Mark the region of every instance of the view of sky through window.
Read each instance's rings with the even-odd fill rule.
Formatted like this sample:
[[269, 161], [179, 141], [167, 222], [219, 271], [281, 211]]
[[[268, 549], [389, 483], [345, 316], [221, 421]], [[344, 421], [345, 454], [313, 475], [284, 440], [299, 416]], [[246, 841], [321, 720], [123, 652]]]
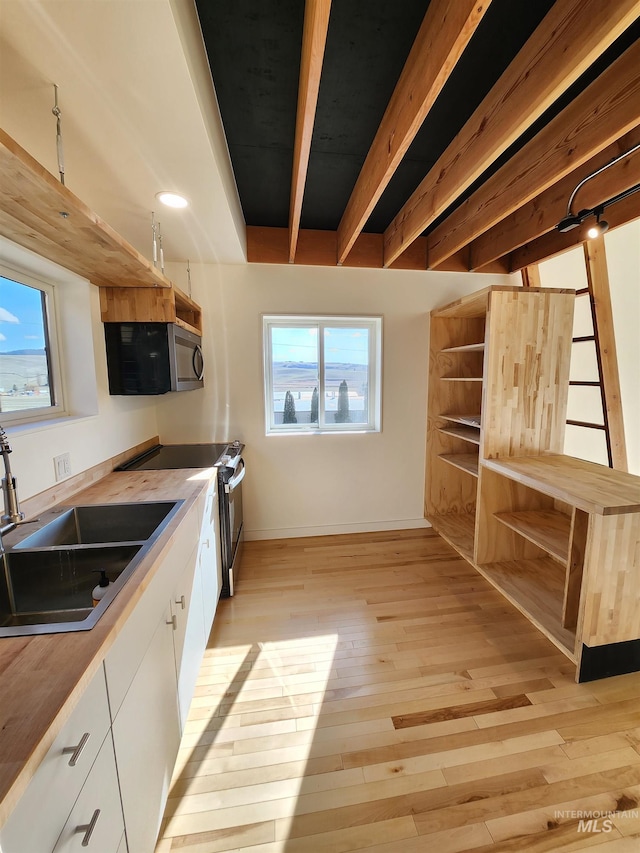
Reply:
[[0, 276], [0, 410], [4, 412], [45, 407], [51, 406], [49, 369], [45, 347], [46, 331], [46, 318], [43, 292], [38, 289]]
[[366, 324], [342, 324], [320, 321], [319, 323], [275, 324], [271, 326], [270, 349], [270, 405], [272, 422], [277, 426], [301, 428], [305, 424], [309, 426], [368, 424], [369, 417], [370, 330]]

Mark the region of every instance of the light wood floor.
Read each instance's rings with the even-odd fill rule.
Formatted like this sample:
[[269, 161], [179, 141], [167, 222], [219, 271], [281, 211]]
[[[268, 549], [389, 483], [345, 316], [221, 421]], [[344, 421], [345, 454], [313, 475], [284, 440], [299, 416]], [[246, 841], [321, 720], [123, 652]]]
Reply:
[[[353, 850], [381, 853], [452, 853], [456, 851], [570, 851], [597, 848], [599, 853], [640, 853], [640, 673], [577, 686], [572, 665], [433, 531], [425, 530], [246, 543], [237, 597], [221, 601], [199, 680], [170, 793], [157, 853], [233, 851], [248, 853], [340, 853]], [[595, 819], [593, 812], [615, 813]]]

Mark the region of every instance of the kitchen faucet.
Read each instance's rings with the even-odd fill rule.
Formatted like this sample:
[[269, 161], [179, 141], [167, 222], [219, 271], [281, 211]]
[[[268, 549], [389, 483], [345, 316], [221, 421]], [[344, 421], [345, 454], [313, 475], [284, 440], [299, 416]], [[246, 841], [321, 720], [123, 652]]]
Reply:
[[0, 519], [2, 523], [0, 527], [0, 551], [3, 550], [2, 541], [2, 536], [16, 527], [24, 518], [24, 513], [20, 511], [16, 485], [16, 480], [12, 473], [9, 459], [9, 455], [12, 451], [7, 437], [2, 427], [0, 425], [0, 453], [3, 457], [5, 469], [5, 476], [2, 480], [2, 488], [4, 500], [4, 513]]

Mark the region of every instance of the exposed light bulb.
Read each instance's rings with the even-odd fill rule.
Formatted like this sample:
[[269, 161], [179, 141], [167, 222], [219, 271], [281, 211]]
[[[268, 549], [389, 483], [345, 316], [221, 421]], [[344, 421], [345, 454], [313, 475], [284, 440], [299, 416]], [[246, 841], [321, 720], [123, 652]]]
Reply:
[[188, 206], [188, 200], [183, 196], [179, 194], [171, 192], [164, 191], [156, 194], [156, 197], [159, 201], [167, 206], [175, 208], [184, 208]]
[[599, 225], [596, 223], [588, 228], [587, 233], [587, 237], [590, 239], [594, 239], [598, 237], [601, 233]]

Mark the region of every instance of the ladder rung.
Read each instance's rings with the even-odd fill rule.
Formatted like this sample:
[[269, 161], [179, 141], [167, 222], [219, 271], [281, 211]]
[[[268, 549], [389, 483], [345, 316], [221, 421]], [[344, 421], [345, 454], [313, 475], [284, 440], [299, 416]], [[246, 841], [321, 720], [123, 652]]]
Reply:
[[570, 386], [580, 386], [597, 387], [601, 387], [601, 381], [583, 381], [571, 380], [569, 383]]
[[594, 335], [590, 335], [588, 336], [581, 336], [572, 338], [572, 342], [575, 343], [580, 342], [595, 341], [595, 337]]
[[592, 423], [573, 420], [569, 419], [566, 421], [567, 425], [572, 425], [580, 427], [595, 429], [606, 431], [606, 426], [603, 424], [596, 424]]
[[587, 286], [586, 288], [582, 288], [575, 291], [575, 295], [577, 296], [584, 295], [589, 293], [589, 289]]

